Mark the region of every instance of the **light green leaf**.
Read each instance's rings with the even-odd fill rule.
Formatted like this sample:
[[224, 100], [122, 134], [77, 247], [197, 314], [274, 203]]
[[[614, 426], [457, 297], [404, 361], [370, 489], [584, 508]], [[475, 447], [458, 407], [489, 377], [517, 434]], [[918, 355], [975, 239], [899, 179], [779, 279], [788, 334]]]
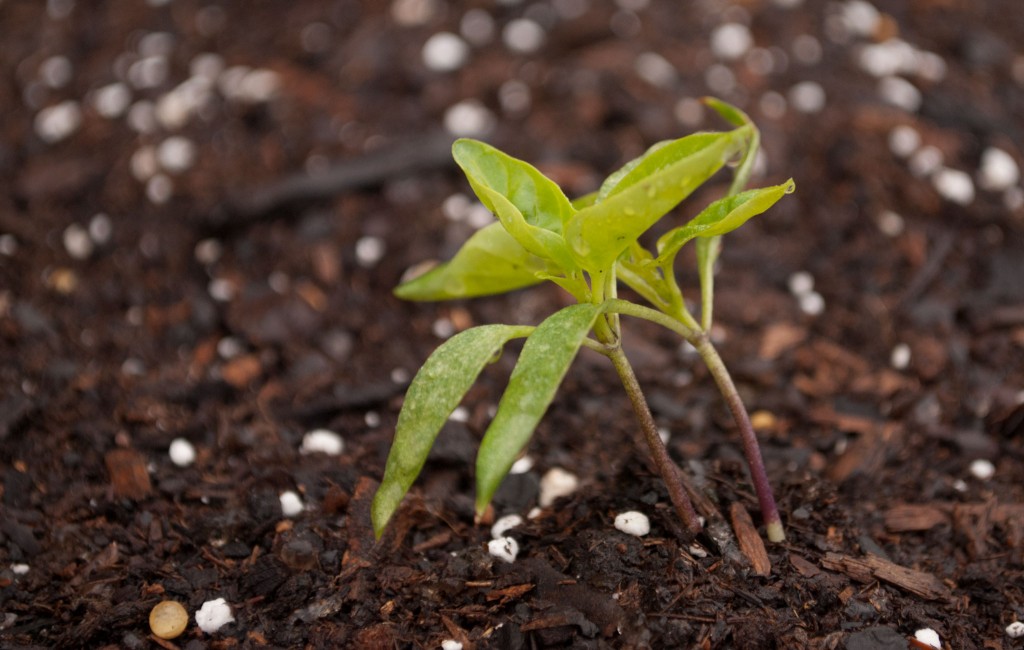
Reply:
[[419, 370], [409, 387], [397, 423], [395, 437], [386, 464], [383, 480], [374, 497], [371, 512], [374, 529], [378, 539], [409, 488], [421, 471], [438, 433], [484, 367], [495, 359], [507, 341], [528, 335], [534, 328], [527, 326], [485, 325], [462, 331], [438, 347]]
[[463, 245], [452, 259], [411, 280], [400, 285], [394, 291], [395, 295], [405, 300], [429, 301], [476, 297], [503, 293], [539, 283], [543, 280], [536, 275], [548, 269], [543, 260], [531, 254], [506, 232], [500, 223], [492, 223], [477, 231]]
[[580, 211], [571, 219], [566, 230], [566, 238], [582, 266], [592, 272], [609, 269], [621, 253], [646, 230], [691, 193], [730, 160], [743, 151], [751, 132], [750, 126], [723, 133], [699, 133], [674, 141], [651, 152], [625, 174], [602, 201]]
[[572, 207], [577, 211], [590, 206], [594, 204], [599, 193], [595, 191], [584, 195], [572, 200]]
[[583, 303], [564, 308], [543, 321], [526, 341], [507, 388], [499, 404], [498, 410], [482, 441], [477, 459], [476, 481], [477, 485], [476, 508], [481, 513], [490, 501], [518, 455], [525, 446], [552, 400], [562, 380], [586, 336], [603, 310], [603, 306], [590, 303]]
[[753, 123], [747, 114], [738, 108], [714, 97], [705, 97], [701, 99], [706, 105], [718, 113], [720, 116], [731, 124], [737, 127]]
[[653, 153], [665, 146], [672, 143], [672, 140], [666, 140], [656, 143], [647, 149], [644, 154], [628, 162], [618, 170], [607, 177], [599, 189], [596, 197], [594, 203], [598, 203], [604, 200], [622, 181], [628, 175], [643, 162]]
[[669, 263], [685, 244], [696, 237], [713, 237], [723, 235], [741, 226], [749, 219], [766, 211], [786, 194], [791, 193], [795, 188], [794, 180], [790, 179], [784, 183], [776, 186], [751, 190], [715, 201], [696, 217], [683, 226], [674, 229], [663, 235], [657, 242], [658, 258], [657, 263], [662, 264]]
[[457, 164], [462, 168], [474, 191], [483, 204], [496, 215], [504, 227], [522, 246], [535, 255], [555, 261], [562, 269], [569, 271], [575, 267], [566, 244], [561, 236], [563, 225], [577, 212], [558, 186], [531, 165], [514, 158], [487, 144], [475, 140], [461, 139], [453, 144], [453, 155]]

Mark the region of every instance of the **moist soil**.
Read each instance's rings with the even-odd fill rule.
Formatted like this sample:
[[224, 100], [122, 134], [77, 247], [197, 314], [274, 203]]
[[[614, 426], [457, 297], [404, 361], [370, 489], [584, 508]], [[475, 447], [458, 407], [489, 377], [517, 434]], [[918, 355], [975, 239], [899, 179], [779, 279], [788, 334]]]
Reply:
[[[1021, 161], [1024, 106], [1024, 15], [1016, 0], [886, 2], [838, 4], [815, 2], [426, 2], [76, 3], [55, 1], [0, 3], [0, 251], [0, 646], [51, 648], [436, 648], [449, 639], [467, 648], [906, 648], [917, 629], [932, 627], [948, 649], [1021, 647], [1003, 629], [1024, 615], [1024, 220], [1019, 179], [1002, 186], [977, 176], [989, 146]], [[473, 522], [474, 451], [515, 361], [515, 345], [486, 371], [464, 402], [465, 417], [447, 424], [422, 475], [379, 544], [367, 518], [409, 378], [446, 335], [483, 322], [535, 323], [569, 301], [553, 286], [462, 303], [409, 304], [389, 293], [409, 267], [449, 256], [482, 220], [458, 195], [471, 192], [449, 161], [450, 129], [470, 131], [551, 174], [574, 195], [594, 190], [602, 177], [658, 140], [720, 125], [691, 100], [711, 92], [747, 108], [762, 130], [766, 156], [757, 183], [795, 179], [798, 192], [724, 241], [713, 334], [754, 419], [788, 534], [785, 544], [766, 544], [733, 424], [705, 369], [674, 337], [642, 323], [625, 322], [625, 343], [674, 457], [699, 496], [709, 532], [684, 540], [661, 483], [634, 444], [637, 429], [610, 364], [584, 351], [527, 449], [533, 468], [507, 479], [486, 522]], [[577, 474], [580, 487], [511, 531], [521, 550], [514, 564], [488, 555], [489, 521], [537, 507], [539, 478], [556, 466]], [[173, 641], [151, 635], [148, 614], [160, 600], [179, 600], [190, 614], [217, 597], [230, 604], [235, 622], [206, 634], [194, 622]], [[422, 47], [431, 34], [463, 31], [472, 42], [461, 68], [438, 72], [423, 62]], [[881, 82], [860, 64], [864, 46], [898, 37], [917, 52], [889, 71], [900, 81]], [[165, 97], [202, 69], [203, 52], [234, 71], [195, 85], [199, 99], [182, 110]], [[101, 115], [95, 90], [124, 79], [133, 108], [118, 116]], [[299, 452], [305, 432], [331, 429], [345, 440], [340, 455]], [[43, 108], [78, 101], [80, 122], [61, 138]], [[666, 221], [679, 222], [722, 193], [729, 180], [724, 173]], [[651, 533], [635, 538], [613, 528], [614, 516], [630, 509], [650, 516]], [[755, 47], [727, 38], [712, 52], [713, 30], [726, 22], [747, 25]], [[193, 143], [194, 161], [164, 153], [153, 165], [153, 148], [173, 135]], [[178, 467], [167, 452], [178, 437], [195, 446], [195, 463]], [[680, 260], [679, 282], [689, 297], [698, 294], [692, 254]], [[280, 494], [297, 492], [306, 509], [284, 517]], [[793, 295], [790, 279], [803, 271], [816, 294]], [[921, 142], [898, 147], [900, 126], [913, 128]]]

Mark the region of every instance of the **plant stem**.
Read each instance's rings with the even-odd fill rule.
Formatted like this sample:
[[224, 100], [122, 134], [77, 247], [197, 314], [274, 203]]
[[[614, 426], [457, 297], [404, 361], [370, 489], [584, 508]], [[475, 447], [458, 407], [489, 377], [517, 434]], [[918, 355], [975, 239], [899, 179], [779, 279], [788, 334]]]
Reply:
[[651, 456], [668, 489], [670, 499], [680, 519], [691, 534], [696, 535], [701, 532], [701, 523], [677, 473], [679, 471], [669, 456], [666, 448], [659, 435], [652, 415], [632, 368], [621, 347], [617, 346], [609, 351], [608, 355], [621, 379], [641, 428]]
[[706, 334], [702, 335], [691, 341], [709, 369], [733, 416], [740, 430], [744, 452], [758, 498], [766, 529], [768, 539], [773, 542], [781, 542], [785, 540], [785, 532], [766, 472], [757, 438], [742, 400], [723, 362]]

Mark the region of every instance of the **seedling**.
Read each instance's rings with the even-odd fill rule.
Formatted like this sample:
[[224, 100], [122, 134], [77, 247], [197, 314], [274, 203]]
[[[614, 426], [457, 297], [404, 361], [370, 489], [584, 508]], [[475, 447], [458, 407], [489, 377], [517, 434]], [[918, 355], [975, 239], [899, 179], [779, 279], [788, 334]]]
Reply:
[[[427, 360], [410, 385], [397, 424], [395, 438], [371, 512], [378, 537], [423, 466], [437, 434], [484, 367], [499, 356], [508, 340], [526, 338], [499, 407], [481, 442], [476, 465], [476, 510], [482, 514], [551, 402], [560, 383], [582, 346], [609, 358], [626, 390], [655, 466], [665, 482], [675, 510], [690, 533], [700, 533], [700, 522], [659, 434], [645, 398], [622, 347], [621, 315], [643, 318], [668, 328], [693, 345], [708, 367], [737, 424], [770, 541], [784, 541], [784, 531], [749, 417], [727, 370], [709, 338], [713, 314], [714, 269], [724, 235], [766, 210], [795, 188], [792, 179], [780, 185], [745, 191], [759, 146], [759, 132], [743, 112], [723, 102], [709, 98], [705, 102], [735, 128], [729, 131], [696, 133], [677, 140], [661, 142], [608, 177], [597, 191], [573, 201], [537, 169], [482, 142], [462, 138], [453, 144], [453, 155], [479, 199], [499, 220], [473, 234], [451, 260], [399, 286], [394, 293], [403, 299], [432, 301], [498, 294], [548, 281], [555, 282], [579, 303], [557, 311], [537, 326], [489, 324], [465, 330], [442, 344]], [[653, 252], [639, 244], [639, 237], [724, 166], [737, 163], [729, 194], [708, 206], [692, 220], [661, 235]], [[691, 315], [675, 278], [674, 265], [678, 252], [692, 240], [695, 244], [700, 284], [700, 320]], [[633, 289], [650, 307], [618, 298], [618, 281]]]

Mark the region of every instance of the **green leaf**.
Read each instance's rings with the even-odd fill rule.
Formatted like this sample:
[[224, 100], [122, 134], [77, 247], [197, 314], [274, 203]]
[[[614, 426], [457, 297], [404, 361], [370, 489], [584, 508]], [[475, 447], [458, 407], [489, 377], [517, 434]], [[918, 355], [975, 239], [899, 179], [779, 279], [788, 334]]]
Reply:
[[486, 207], [494, 213], [508, 232], [528, 251], [540, 257], [555, 261], [563, 270], [569, 271], [576, 267], [561, 235], [564, 224], [577, 212], [558, 186], [529, 164], [514, 158], [489, 145], [475, 140], [461, 139], [453, 144], [453, 155], [457, 164], [462, 168], [477, 196]]
[[596, 197], [594, 203], [598, 203], [604, 200], [622, 181], [631, 172], [648, 158], [648, 156], [665, 146], [674, 142], [670, 140], [665, 140], [654, 144], [646, 150], [644, 154], [628, 162], [618, 170], [607, 177], [599, 189]]
[[507, 388], [499, 404], [498, 410], [482, 441], [477, 459], [476, 481], [477, 485], [476, 508], [481, 513], [490, 501], [518, 455], [525, 446], [552, 400], [562, 380], [588, 333], [603, 310], [603, 306], [590, 303], [583, 303], [564, 308], [543, 321], [526, 341]]
[[714, 97], [705, 97], [701, 99], [706, 105], [718, 113], [720, 116], [731, 124], [737, 127], [753, 123], [747, 114], [738, 108]]
[[431, 301], [475, 297], [503, 293], [539, 283], [543, 280], [537, 274], [548, 270], [543, 260], [531, 254], [506, 232], [500, 223], [492, 223], [477, 231], [463, 245], [452, 259], [397, 287], [394, 292], [396, 296], [406, 300]]
[[602, 201], [580, 211], [571, 219], [566, 230], [566, 238], [582, 266], [592, 272], [609, 269], [621, 253], [646, 230], [691, 193], [738, 153], [742, 152], [751, 133], [750, 126], [723, 133], [699, 133], [674, 141], [647, 154], [619, 180]]
[[386, 464], [383, 480], [374, 497], [371, 512], [374, 529], [378, 538], [422, 468], [437, 435], [451, 413], [458, 405], [483, 368], [499, 354], [507, 341], [528, 335], [534, 328], [526, 326], [484, 325], [461, 332], [438, 347], [418, 372], [409, 387], [397, 423], [395, 437]]
[[598, 192], [592, 192], [572, 200], [571, 205], [577, 211], [590, 206], [594, 204], [598, 196]]
[[776, 186], [751, 190], [715, 201], [696, 217], [683, 226], [674, 229], [663, 235], [657, 242], [658, 257], [657, 262], [662, 265], [669, 263], [685, 244], [696, 237], [708, 238], [723, 235], [741, 226], [749, 219], [766, 211], [786, 194], [791, 193], [795, 188], [794, 180], [790, 179], [784, 183]]

